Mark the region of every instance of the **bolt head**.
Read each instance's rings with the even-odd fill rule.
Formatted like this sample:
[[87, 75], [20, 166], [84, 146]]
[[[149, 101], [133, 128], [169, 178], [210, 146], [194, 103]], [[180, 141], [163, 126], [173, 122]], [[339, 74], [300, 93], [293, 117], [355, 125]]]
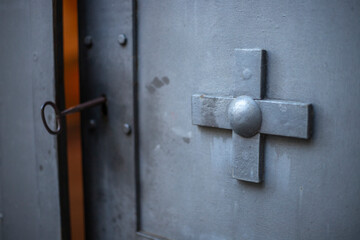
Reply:
[[242, 75], [244, 80], [248, 80], [252, 77], [252, 73], [250, 69], [247, 68], [243, 70]]
[[126, 46], [127, 40], [126, 35], [125, 34], [121, 34], [118, 36], [118, 40], [119, 44], [124, 46], [125, 44]]
[[84, 39], [84, 43], [86, 47], [90, 48], [91, 47], [93, 43], [92, 42], [92, 37], [90, 36], [86, 36]]
[[124, 134], [129, 135], [131, 132], [131, 126], [129, 124], [125, 123], [123, 126], [123, 130]]
[[96, 120], [92, 119], [90, 119], [89, 122], [88, 129], [90, 130], [94, 130], [95, 129], [97, 124], [96, 125]]
[[230, 104], [228, 108], [228, 116], [230, 121], [230, 125], [234, 132], [238, 134], [243, 137], [249, 138], [257, 134], [261, 126], [262, 120], [262, 115], [261, 110], [257, 103], [249, 96], [241, 96], [234, 99]]

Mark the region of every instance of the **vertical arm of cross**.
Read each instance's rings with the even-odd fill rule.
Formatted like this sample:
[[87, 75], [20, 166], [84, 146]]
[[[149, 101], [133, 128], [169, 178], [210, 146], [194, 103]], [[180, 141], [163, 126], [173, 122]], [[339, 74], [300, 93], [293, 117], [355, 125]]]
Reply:
[[[254, 99], [262, 99], [265, 93], [266, 63], [266, 51], [259, 49], [235, 49], [235, 69], [234, 74], [233, 97], [248, 96]], [[264, 161], [263, 152], [264, 138], [258, 134], [251, 136], [244, 137], [240, 136], [238, 132], [233, 131], [232, 136], [233, 145], [232, 148], [232, 164], [233, 162], [232, 174], [233, 178], [246, 181], [255, 182], [257, 183], [262, 181]]]

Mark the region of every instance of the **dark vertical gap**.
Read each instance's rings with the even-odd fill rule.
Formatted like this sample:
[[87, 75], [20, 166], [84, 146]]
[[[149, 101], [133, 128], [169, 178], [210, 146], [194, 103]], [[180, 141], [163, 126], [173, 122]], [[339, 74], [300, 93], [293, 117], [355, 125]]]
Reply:
[[[53, 0], [53, 35], [54, 43], [55, 83], [55, 99], [57, 106], [61, 109], [65, 109], [64, 84], [64, 78], [63, 47], [63, 26], [62, 22], [63, 18], [62, 13], [62, 0]], [[57, 135], [58, 161], [59, 192], [60, 200], [61, 230], [62, 235], [62, 239], [70, 239], [70, 226], [69, 203], [68, 180], [67, 158], [66, 137], [66, 131], [61, 134]], [[64, 118], [60, 120], [62, 125], [66, 129], [66, 122]]]
[[139, 121], [138, 110], [139, 106], [138, 95], [138, 54], [137, 23], [138, 12], [137, 5], [137, 0], [133, 0], [133, 54], [134, 58], [133, 67], [133, 83], [134, 89], [133, 87], [134, 105], [134, 148], [135, 174], [136, 199], [136, 231], [141, 231], [141, 195], [140, 174], [140, 168], [139, 145]]

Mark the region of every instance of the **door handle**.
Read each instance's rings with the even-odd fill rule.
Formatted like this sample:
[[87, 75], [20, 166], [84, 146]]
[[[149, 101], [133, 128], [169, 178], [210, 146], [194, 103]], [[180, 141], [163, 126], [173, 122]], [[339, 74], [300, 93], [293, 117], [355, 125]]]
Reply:
[[[91, 108], [98, 105], [102, 105], [102, 108], [103, 114], [107, 115], [106, 114], [106, 103], [107, 101], [106, 96], [102, 96], [80, 104], [69, 108], [64, 110], [60, 112], [58, 108], [54, 102], [48, 101], [43, 104], [41, 108], [41, 117], [44, 125], [47, 131], [51, 134], [55, 135], [59, 134], [62, 130], [63, 129], [61, 125], [61, 118], [67, 115], [72, 113], [79, 112], [86, 109]], [[52, 130], [49, 126], [46, 120], [45, 115], [45, 110], [46, 106], [50, 106], [54, 109], [56, 117], [56, 130]]]

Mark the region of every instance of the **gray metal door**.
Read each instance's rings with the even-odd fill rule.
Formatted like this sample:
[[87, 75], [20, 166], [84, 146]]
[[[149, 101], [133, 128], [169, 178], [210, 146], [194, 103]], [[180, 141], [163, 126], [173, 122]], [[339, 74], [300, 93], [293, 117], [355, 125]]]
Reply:
[[[360, 174], [359, 102], [360, 92], [360, 5], [358, 1], [151, 1], [103, 3], [93, 1], [80, 2], [80, 40], [91, 37], [92, 44], [81, 43], [82, 93], [83, 101], [104, 93], [108, 96], [108, 116], [102, 117], [96, 112], [83, 114], [83, 136], [87, 237], [94, 239], [282, 239], [357, 239], [360, 233]], [[250, 95], [262, 113], [262, 124], [250, 138], [239, 136], [227, 113], [232, 98], [245, 94]]]
[[[57, 138], [49, 134], [45, 129], [41, 120], [40, 107], [47, 100], [55, 101], [62, 107], [61, 52], [62, 37], [61, 32], [61, 2], [44, 0], [31, 1], [23, 0], [0, 0], [0, 7], [0, 150], [0, 239], [6, 240], [21, 239], [47, 240], [52, 239], [67, 239], [68, 233], [68, 222], [66, 208], [66, 195], [62, 194], [67, 187], [66, 171], [63, 145], [63, 138]], [[60, 215], [60, 209], [64, 210], [64, 214]], [[47, 117], [51, 117], [50, 112]]]

